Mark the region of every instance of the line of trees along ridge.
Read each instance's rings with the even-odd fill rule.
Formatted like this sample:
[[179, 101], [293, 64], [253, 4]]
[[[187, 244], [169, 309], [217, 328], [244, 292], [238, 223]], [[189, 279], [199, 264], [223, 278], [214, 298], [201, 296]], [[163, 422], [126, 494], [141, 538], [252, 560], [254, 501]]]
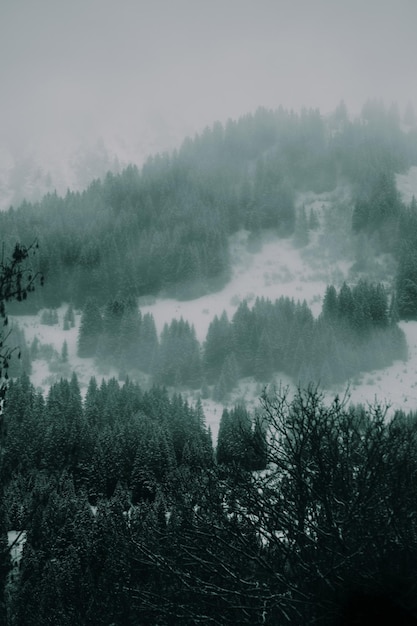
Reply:
[[98, 364], [116, 367], [122, 373], [143, 371], [152, 376], [154, 383], [178, 388], [207, 389], [211, 386], [214, 400], [222, 401], [243, 377], [253, 376], [260, 382], [269, 382], [276, 371], [282, 372], [305, 384], [315, 380], [326, 386], [348, 380], [361, 372], [385, 367], [395, 360], [408, 358], [404, 333], [398, 328], [395, 301], [390, 301], [383, 285], [360, 280], [353, 288], [344, 283], [340, 290], [328, 285], [323, 301], [322, 313], [316, 320], [307, 304], [282, 297], [274, 302], [259, 297], [250, 309], [246, 301], [241, 302], [230, 322], [226, 313], [214, 317], [208, 328], [206, 339], [202, 346], [197, 340], [194, 327], [182, 319], [165, 324], [159, 339], [152, 314], [139, 312], [133, 299], [109, 301], [102, 309], [94, 299], [87, 299], [81, 319], [78, 341], [78, 356], [95, 357]]

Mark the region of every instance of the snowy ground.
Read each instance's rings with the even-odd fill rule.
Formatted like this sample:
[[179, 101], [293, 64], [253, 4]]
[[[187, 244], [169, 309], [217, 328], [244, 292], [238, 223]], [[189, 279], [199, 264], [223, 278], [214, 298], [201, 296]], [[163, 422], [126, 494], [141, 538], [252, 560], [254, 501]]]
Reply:
[[[201, 341], [205, 339], [209, 325], [215, 315], [220, 316], [225, 309], [230, 320], [239, 305], [245, 299], [251, 306], [257, 297], [265, 297], [273, 301], [282, 296], [306, 301], [316, 314], [321, 310], [321, 299], [327, 284], [331, 282], [336, 267], [331, 266], [313, 270], [307, 261], [303, 260], [300, 250], [295, 249], [290, 239], [280, 239], [270, 236], [270, 240], [265, 239], [260, 251], [255, 253], [249, 252], [246, 244], [248, 232], [239, 232], [232, 240], [231, 248], [234, 265], [232, 279], [221, 291], [190, 301], [179, 301], [172, 299], [158, 299], [154, 304], [141, 307], [143, 313], [152, 313], [159, 331], [174, 318], [183, 317], [195, 326], [197, 338]], [[340, 272], [345, 271], [344, 264], [340, 263]]]
[[417, 197], [417, 167], [415, 166], [410, 168], [406, 174], [396, 174], [396, 183], [401, 195], [403, 202], [407, 203], [407, 204], [411, 202], [413, 196]]
[[11, 549], [11, 554], [10, 554], [13, 567], [17, 567], [21, 559], [23, 548], [26, 541], [26, 531], [20, 531], [12, 530], [7, 532], [8, 538], [8, 544]]
[[[204, 341], [210, 322], [225, 309], [230, 319], [241, 301], [247, 300], [250, 306], [258, 296], [274, 300], [282, 296], [306, 301], [316, 315], [320, 312], [322, 299], [327, 285], [331, 283], [338, 285], [347, 277], [352, 260], [337, 261], [327, 253], [319, 233], [315, 233], [306, 249], [296, 249], [291, 239], [278, 239], [271, 234], [265, 236], [254, 253], [248, 245], [248, 233], [241, 231], [231, 239], [233, 265], [231, 281], [221, 291], [190, 301], [157, 298], [153, 303], [140, 306], [142, 313], [152, 313], [159, 331], [174, 318], [182, 317], [194, 325], [199, 342]], [[388, 368], [359, 376], [349, 382], [351, 402], [375, 402], [388, 403], [394, 408], [417, 410], [417, 321], [400, 324], [406, 334], [410, 357], [406, 363], [398, 361]], [[60, 356], [64, 340], [68, 346], [69, 358], [67, 366], [61, 364], [51, 372], [46, 361], [34, 361], [33, 385], [46, 391], [53, 382], [63, 376], [70, 376], [74, 370], [77, 374], [82, 391], [86, 389], [91, 376], [96, 376], [100, 381], [103, 375], [95, 369], [93, 359], [79, 359], [76, 354], [78, 328], [80, 316], [76, 316], [76, 328], [68, 331], [62, 330], [65, 306], [58, 311], [60, 323], [56, 326], [40, 325], [40, 315], [20, 317], [19, 321], [29, 345], [36, 335], [41, 343], [53, 345]], [[251, 379], [245, 379], [231, 396], [229, 406], [242, 400], [251, 408], [256, 408], [262, 387]], [[312, 206], [318, 214], [335, 199], [335, 195], [304, 194], [297, 204], [303, 203], [308, 211]], [[209, 400], [204, 400], [203, 404], [208, 424], [216, 438], [223, 406]], [[417, 193], [417, 168], [411, 168], [408, 176], [401, 175], [397, 179], [398, 187], [404, 198]], [[290, 384], [290, 379], [277, 374], [275, 384]], [[345, 393], [346, 387], [328, 390], [330, 395]], [[108, 371], [105, 377], [117, 376], [117, 371]], [[190, 395], [190, 400], [196, 400], [197, 396]]]

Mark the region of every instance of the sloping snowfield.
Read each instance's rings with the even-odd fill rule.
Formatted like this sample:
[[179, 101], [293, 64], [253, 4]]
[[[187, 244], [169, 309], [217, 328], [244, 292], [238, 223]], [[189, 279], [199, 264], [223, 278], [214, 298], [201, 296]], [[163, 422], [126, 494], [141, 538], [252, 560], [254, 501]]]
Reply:
[[[198, 341], [204, 341], [210, 323], [216, 315], [220, 316], [225, 309], [230, 320], [239, 305], [245, 299], [251, 307], [257, 297], [268, 298], [273, 301], [282, 296], [306, 301], [316, 314], [321, 310], [321, 299], [327, 284], [331, 279], [331, 271], [334, 272], [334, 267], [321, 270], [319, 279], [311, 270], [307, 261], [303, 260], [300, 250], [295, 249], [290, 239], [265, 238], [258, 252], [252, 253], [247, 250], [247, 233], [240, 231], [232, 240], [233, 273], [231, 280], [221, 291], [190, 301], [179, 301], [172, 299], [158, 299], [154, 304], [141, 307], [142, 313], [152, 313], [159, 333], [166, 322], [169, 324], [172, 319], [182, 317], [194, 325]], [[323, 274], [327, 276], [328, 281], [322, 279]], [[339, 266], [341, 273], [343, 264]]]

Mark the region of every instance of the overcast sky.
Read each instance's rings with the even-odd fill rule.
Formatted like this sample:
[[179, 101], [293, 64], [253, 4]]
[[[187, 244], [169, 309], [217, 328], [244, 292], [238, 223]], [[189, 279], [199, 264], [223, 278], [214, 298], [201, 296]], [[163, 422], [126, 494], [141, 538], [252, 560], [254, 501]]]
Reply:
[[263, 106], [274, 108], [282, 104], [285, 108], [319, 107], [323, 113], [333, 110], [343, 98], [350, 111], [357, 111], [368, 98], [379, 97], [389, 104], [396, 100], [402, 110], [409, 100], [417, 105], [417, 0], [183, 0], [0, 0], [0, 135], [21, 145], [67, 134], [78, 138], [114, 135], [130, 138], [144, 130], [163, 136], [171, 131], [193, 132], [218, 119], [234, 118]]

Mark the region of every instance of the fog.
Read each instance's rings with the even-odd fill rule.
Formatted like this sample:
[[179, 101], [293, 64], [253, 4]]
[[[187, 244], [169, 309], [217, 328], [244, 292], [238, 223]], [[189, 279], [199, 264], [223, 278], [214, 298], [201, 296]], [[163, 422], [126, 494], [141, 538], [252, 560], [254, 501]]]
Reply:
[[388, 105], [395, 100], [402, 111], [409, 101], [417, 103], [417, 85], [415, 78], [417, 4], [412, 0], [350, 0], [346, 3], [335, 0], [124, 0], [60, 0], [2, 0], [0, 8], [0, 137], [1, 141], [0, 170], [12, 166], [22, 155], [37, 154], [46, 170], [56, 164], [57, 156], [103, 138], [107, 149], [122, 161], [143, 158], [145, 153], [174, 148], [186, 135], [193, 134], [216, 120], [226, 121], [252, 111], [259, 106], [292, 108], [317, 107], [324, 113], [332, 111], [343, 98], [351, 114], [357, 112], [368, 98], [380, 98]]

